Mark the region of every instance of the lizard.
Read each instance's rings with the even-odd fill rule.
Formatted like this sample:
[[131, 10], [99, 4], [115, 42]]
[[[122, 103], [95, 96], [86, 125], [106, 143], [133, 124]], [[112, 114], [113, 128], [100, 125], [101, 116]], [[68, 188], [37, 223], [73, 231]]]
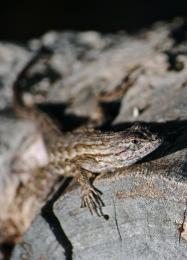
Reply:
[[65, 176], [70, 176], [75, 177], [81, 187], [80, 198], [81, 196], [81, 207], [86, 207], [90, 210], [91, 214], [95, 213], [99, 216], [104, 216], [102, 209], [104, 205], [103, 201], [101, 198], [102, 193], [92, 184], [97, 175], [106, 172], [113, 172], [136, 163], [155, 150], [163, 143], [163, 138], [156, 133], [153, 133], [148, 127], [137, 124], [125, 130], [116, 132], [112, 131], [108, 132], [92, 129], [76, 130], [69, 132], [63, 132], [49, 115], [42, 111], [34, 104], [28, 106], [24, 101], [23, 96], [22, 81], [27, 73], [28, 70], [37, 59], [37, 53], [21, 71], [17, 77], [13, 85], [13, 101], [16, 114], [20, 117], [34, 121], [38, 129], [41, 133], [48, 153], [49, 159], [48, 165], [46, 166], [48, 170], [55, 174], [59, 174]]

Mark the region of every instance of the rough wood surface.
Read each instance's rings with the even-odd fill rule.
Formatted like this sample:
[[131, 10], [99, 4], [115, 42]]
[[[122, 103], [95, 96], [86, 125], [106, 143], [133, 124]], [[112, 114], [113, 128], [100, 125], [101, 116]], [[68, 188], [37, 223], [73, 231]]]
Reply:
[[[187, 257], [184, 222], [187, 196], [187, 184], [186, 180], [187, 168], [187, 59], [185, 49], [186, 40], [178, 41], [178, 35], [182, 30], [182, 22], [178, 20], [171, 24], [159, 24], [134, 36], [124, 34], [108, 35], [104, 36], [96, 32], [76, 33], [49, 33], [38, 40], [30, 41], [29, 46], [34, 52], [41, 44], [51, 51], [46, 62], [46, 57], [42, 58], [31, 70], [31, 87], [36, 93], [36, 103], [49, 102], [57, 106], [62, 103], [67, 103], [63, 112], [64, 129], [68, 130], [77, 126], [88, 124], [96, 126], [104, 124], [106, 128], [111, 124], [114, 129], [123, 129], [133, 122], [138, 121], [143, 121], [157, 128], [165, 136], [165, 143], [160, 149], [137, 164], [113, 175], [106, 174], [98, 178], [94, 184], [102, 191], [105, 204], [103, 211], [109, 216], [108, 220], [91, 216], [87, 210], [80, 207], [79, 190], [78, 186], [72, 184], [67, 187], [70, 181], [65, 179], [63, 184], [48, 201], [23, 237], [22, 241], [16, 246], [11, 259], [120, 259], [183, 259]], [[114, 89], [118, 90], [115, 95], [111, 94]], [[35, 207], [36, 213], [41, 204]], [[45, 95], [45, 99], [40, 99]]]

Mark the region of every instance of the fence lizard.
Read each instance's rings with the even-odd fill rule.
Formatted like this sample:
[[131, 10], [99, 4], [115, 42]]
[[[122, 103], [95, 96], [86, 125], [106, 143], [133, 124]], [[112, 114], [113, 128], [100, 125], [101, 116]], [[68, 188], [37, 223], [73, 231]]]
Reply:
[[48, 171], [66, 176], [74, 176], [81, 185], [81, 206], [89, 208], [91, 214], [95, 213], [99, 216], [104, 216], [102, 212], [102, 207], [104, 204], [101, 198], [101, 192], [94, 187], [91, 181], [98, 174], [102, 172], [112, 172], [124, 167], [129, 166], [137, 162], [156, 149], [161, 145], [162, 139], [155, 133], [153, 133], [146, 127], [136, 125], [124, 131], [116, 132], [105, 132], [97, 130], [89, 129], [82, 131], [75, 131], [63, 133], [48, 115], [38, 109], [35, 105], [31, 106], [27, 106], [23, 100], [23, 91], [21, 85], [27, 71], [33, 63], [34, 57], [25, 67], [18, 76], [13, 86], [14, 98], [14, 105], [17, 115], [34, 121], [41, 132], [48, 152], [49, 158]]

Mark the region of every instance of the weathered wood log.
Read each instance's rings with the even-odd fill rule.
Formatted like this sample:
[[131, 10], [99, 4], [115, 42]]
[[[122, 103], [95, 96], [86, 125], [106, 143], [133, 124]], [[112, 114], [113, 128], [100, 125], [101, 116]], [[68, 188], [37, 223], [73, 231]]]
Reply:
[[[65, 131], [71, 129], [86, 122], [93, 125], [104, 125], [105, 129], [112, 122], [111, 128], [116, 130], [123, 129], [134, 122], [142, 121], [159, 131], [165, 137], [165, 142], [159, 149], [137, 164], [115, 173], [102, 175], [95, 181], [95, 186], [102, 191], [105, 204], [103, 211], [108, 216], [108, 220], [90, 215], [87, 209], [80, 208], [79, 187], [73, 184], [68, 188], [69, 181], [64, 181], [62, 187], [54, 193], [45, 205], [13, 252], [12, 259], [104, 259], [179, 259], [187, 257], [186, 242], [185, 216], [187, 193], [187, 184], [186, 180], [187, 170], [186, 163], [187, 145], [187, 62], [183, 41], [179, 44], [174, 37], [176, 32], [180, 27], [180, 20], [171, 24], [158, 24], [136, 36], [121, 34], [103, 36], [95, 32], [79, 33], [49, 33], [36, 42], [30, 42], [32, 48], [41, 44], [52, 51], [46, 65], [44, 56], [31, 70], [31, 82], [35, 76], [41, 76], [37, 83], [32, 84], [33, 89], [47, 94], [47, 101], [57, 105], [62, 102], [67, 104], [63, 115]], [[41, 102], [41, 95], [37, 94], [36, 101]], [[37, 211], [43, 202], [34, 209]]]

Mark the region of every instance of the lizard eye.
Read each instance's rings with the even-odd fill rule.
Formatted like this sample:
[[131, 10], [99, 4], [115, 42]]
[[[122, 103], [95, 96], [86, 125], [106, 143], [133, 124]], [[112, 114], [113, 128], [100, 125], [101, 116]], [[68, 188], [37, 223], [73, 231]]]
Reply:
[[138, 142], [135, 138], [132, 142], [133, 144], [137, 144]]

